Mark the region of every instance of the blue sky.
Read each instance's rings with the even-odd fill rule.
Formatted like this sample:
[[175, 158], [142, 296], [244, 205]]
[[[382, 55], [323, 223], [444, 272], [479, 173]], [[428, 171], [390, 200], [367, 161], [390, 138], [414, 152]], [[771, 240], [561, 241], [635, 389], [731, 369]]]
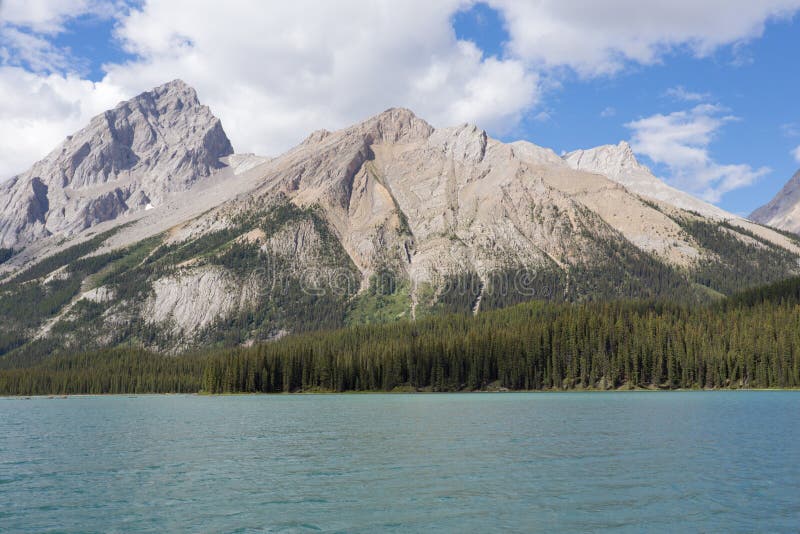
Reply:
[[199, 0], [122, 2], [117, 0], [5, 0], [0, 6], [0, 129], [7, 146], [0, 149], [0, 175], [7, 176], [26, 168], [93, 115], [140, 91], [180, 76], [198, 89], [201, 98], [220, 117], [237, 150], [274, 154], [294, 145], [315, 128], [340, 128], [391, 106], [407, 106], [438, 127], [472, 121], [502, 140], [526, 139], [561, 152], [630, 140], [639, 158], [669, 183], [715, 202], [731, 212], [746, 214], [770, 199], [800, 166], [792, 152], [800, 148], [800, 108], [795, 104], [800, 80], [798, 0], [637, 2], [633, 0], [609, 0], [601, 11], [581, 0], [529, 3], [498, 0], [477, 3], [466, 0], [412, 1], [399, 5], [388, 0], [336, 2], [299, 1], [289, 5], [233, 0], [225, 6]]
[[[750, 164], [754, 168], [769, 167], [770, 171], [752, 185], [727, 192], [717, 204], [734, 213], [747, 214], [770, 199], [800, 167], [790, 152], [800, 144], [800, 106], [797, 101], [800, 84], [800, 56], [792, 51], [800, 51], [800, 27], [795, 19], [769, 23], [763, 36], [745, 44], [723, 48], [708, 58], [697, 58], [687, 51], [677, 51], [666, 56], [660, 64], [644, 66], [629, 66], [621, 73], [597, 79], [584, 80], [570, 74], [555, 87], [549, 90], [543, 108], [528, 114], [515, 130], [499, 137], [509, 141], [521, 137], [554, 149], [558, 153], [631, 139], [631, 131], [624, 124], [657, 113], [667, 114], [701, 102], [708, 102], [724, 107], [737, 118], [725, 124], [716, 134], [710, 145], [710, 154], [721, 162]], [[472, 40], [488, 55], [503, 55], [503, 45], [509, 38], [500, 15], [485, 4], [480, 4], [453, 17], [455, 31], [460, 38]], [[685, 101], [669, 91], [679, 87], [703, 97], [699, 100]], [[639, 154], [640, 159], [660, 175], [668, 175], [670, 170]]]
[[102, 80], [105, 74], [103, 65], [111, 63], [120, 63], [135, 58], [133, 54], [126, 53], [121, 44], [114, 36], [115, 20], [111, 18], [99, 17], [89, 14], [85, 14], [70, 20], [63, 31], [53, 36], [51, 41], [56, 47], [69, 50], [72, 57], [76, 59], [76, 65], [82, 72], [87, 79], [97, 82]]

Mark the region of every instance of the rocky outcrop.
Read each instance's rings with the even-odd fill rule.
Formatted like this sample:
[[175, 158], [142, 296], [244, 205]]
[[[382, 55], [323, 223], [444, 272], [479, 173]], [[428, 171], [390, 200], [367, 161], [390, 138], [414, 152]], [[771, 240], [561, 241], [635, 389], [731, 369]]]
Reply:
[[770, 202], [754, 211], [749, 217], [754, 221], [800, 235], [800, 171], [798, 171], [785, 185], [782, 189]]
[[616, 145], [607, 145], [585, 150], [577, 150], [564, 155], [563, 159], [568, 165], [577, 170], [600, 174], [621, 184], [632, 192], [654, 200], [660, 201], [683, 210], [689, 210], [711, 218], [727, 220], [741, 218], [670, 186], [652, 174], [649, 168], [637, 160], [628, 142], [622, 141]]
[[60, 146], [26, 172], [14, 178], [0, 188], [0, 248], [18, 248], [39, 238], [54, 234], [70, 234], [130, 212], [157, 205], [169, 194], [189, 190], [198, 179], [207, 176], [224, 165], [218, 159], [233, 153], [233, 149], [219, 121], [206, 106], [201, 105], [194, 90], [179, 79], [137, 96], [93, 118], [88, 126], [65, 140]]
[[150, 323], [169, 328], [176, 337], [186, 337], [187, 341], [199, 329], [241, 308], [246, 308], [254, 299], [258, 289], [249, 284], [242, 284], [226, 270], [213, 266], [205, 266], [194, 269], [187, 269], [173, 275], [158, 279], [153, 285], [153, 294], [144, 307], [144, 316]]

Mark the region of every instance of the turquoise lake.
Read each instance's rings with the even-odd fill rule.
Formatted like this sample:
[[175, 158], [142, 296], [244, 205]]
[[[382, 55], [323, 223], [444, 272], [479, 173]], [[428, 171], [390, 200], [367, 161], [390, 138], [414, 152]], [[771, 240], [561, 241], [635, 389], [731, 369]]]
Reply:
[[552, 393], [365, 395], [71, 397], [67, 399], [0, 399], [0, 532], [429, 532], [481, 532], [502, 530], [521, 532], [647, 531], [662, 532], [797, 532], [800, 528], [800, 392], [635, 392], [627, 393]]

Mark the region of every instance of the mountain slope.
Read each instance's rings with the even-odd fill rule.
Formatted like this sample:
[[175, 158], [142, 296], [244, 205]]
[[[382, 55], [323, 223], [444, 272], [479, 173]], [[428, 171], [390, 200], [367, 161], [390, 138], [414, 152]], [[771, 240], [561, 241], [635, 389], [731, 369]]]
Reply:
[[[780, 247], [795, 250], [797, 243], [778, 232], [731, 213], [670, 186], [652, 174], [649, 168], [638, 162], [629, 144], [623, 141], [616, 145], [607, 145], [585, 150], [577, 150], [564, 155], [564, 161], [573, 168], [602, 175], [620, 183], [633, 193], [682, 210], [696, 213], [704, 217], [725, 222]], [[751, 218], [754, 222], [780, 227], [755, 217], [755, 212]]]
[[750, 217], [754, 221], [800, 235], [800, 171], [798, 171], [785, 185], [770, 202], [754, 211]]
[[206, 176], [222, 166], [218, 158], [234, 153], [218, 119], [206, 107], [200, 104], [195, 91], [179, 79], [137, 96], [92, 119], [87, 127], [66, 139], [62, 144], [29, 170], [0, 185], [0, 247], [15, 249], [47, 236], [55, 234], [70, 235], [125, 213], [148, 209], [161, 203], [168, 194], [189, 189], [198, 178]]
[[734, 215], [672, 187], [655, 177], [647, 167], [639, 163], [628, 143], [623, 141], [616, 145], [606, 145], [586, 150], [576, 150], [565, 155], [564, 160], [574, 169], [601, 174], [620, 183], [634, 193], [667, 203], [684, 210], [693, 211], [707, 217], [726, 219], [739, 218]]
[[[147, 188], [153, 209], [129, 210], [66, 239], [62, 233], [34, 241], [6, 263], [6, 277], [0, 288], [0, 365], [35, 361], [56, 351], [133, 344], [171, 353], [195, 346], [240, 345], [301, 331], [449, 312], [477, 313], [531, 299], [582, 301], [637, 297], [700, 301], [797, 274], [800, 248], [792, 239], [751, 223], [684, 209], [655, 194], [665, 189], [622, 148], [622, 157], [602, 166], [584, 154], [576, 164], [530, 142], [501, 143], [472, 125], [436, 129], [406, 109], [391, 109], [341, 131], [316, 131], [298, 146], [273, 159], [244, 155], [211, 159], [212, 163], [187, 166], [184, 181], [171, 181], [172, 174], [137, 174], [140, 189]], [[174, 114], [190, 113], [188, 120], [197, 113], [197, 106], [178, 107], [172, 98]], [[653, 197], [635, 189], [638, 182], [652, 185]], [[83, 182], [103, 182], [102, 176], [87, 174]], [[640, 181], [613, 169], [628, 167]], [[230, 152], [224, 142], [215, 153]]]

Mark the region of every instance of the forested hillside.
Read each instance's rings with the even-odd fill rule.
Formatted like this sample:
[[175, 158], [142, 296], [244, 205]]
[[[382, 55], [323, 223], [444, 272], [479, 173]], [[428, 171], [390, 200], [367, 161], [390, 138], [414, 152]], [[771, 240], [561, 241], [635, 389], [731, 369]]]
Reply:
[[682, 305], [653, 301], [627, 301], [573, 304], [532, 302], [476, 315], [438, 315], [421, 320], [349, 327], [344, 329], [291, 336], [256, 346], [166, 357], [130, 347], [69, 356], [57, 356], [33, 366], [0, 371], [0, 394], [26, 394], [185, 392], [233, 393], [240, 392], [382, 391], [468, 391], [492, 389], [547, 390], [638, 388], [662, 389], [687, 388], [800, 388], [800, 279], [748, 292], [712, 305]]
[[539, 299], [555, 306], [630, 299], [669, 301], [682, 306], [705, 305], [743, 290], [800, 275], [800, 242], [796, 236], [761, 226], [669, 187], [638, 162], [629, 144], [608, 145], [559, 157], [553, 150], [525, 141], [501, 143], [473, 124], [436, 128], [406, 108], [391, 108], [338, 131], [318, 130], [287, 152], [269, 158], [235, 153], [220, 123], [186, 83], [176, 80], [137, 96], [100, 115], [0, 191], [0, 369], [34, 366], [52, 358], [116, 349], [134, 349], [169, 355], [256, 345], [292, 334], [411, 320], [422, 321], [448, 314], [480, 314]]

